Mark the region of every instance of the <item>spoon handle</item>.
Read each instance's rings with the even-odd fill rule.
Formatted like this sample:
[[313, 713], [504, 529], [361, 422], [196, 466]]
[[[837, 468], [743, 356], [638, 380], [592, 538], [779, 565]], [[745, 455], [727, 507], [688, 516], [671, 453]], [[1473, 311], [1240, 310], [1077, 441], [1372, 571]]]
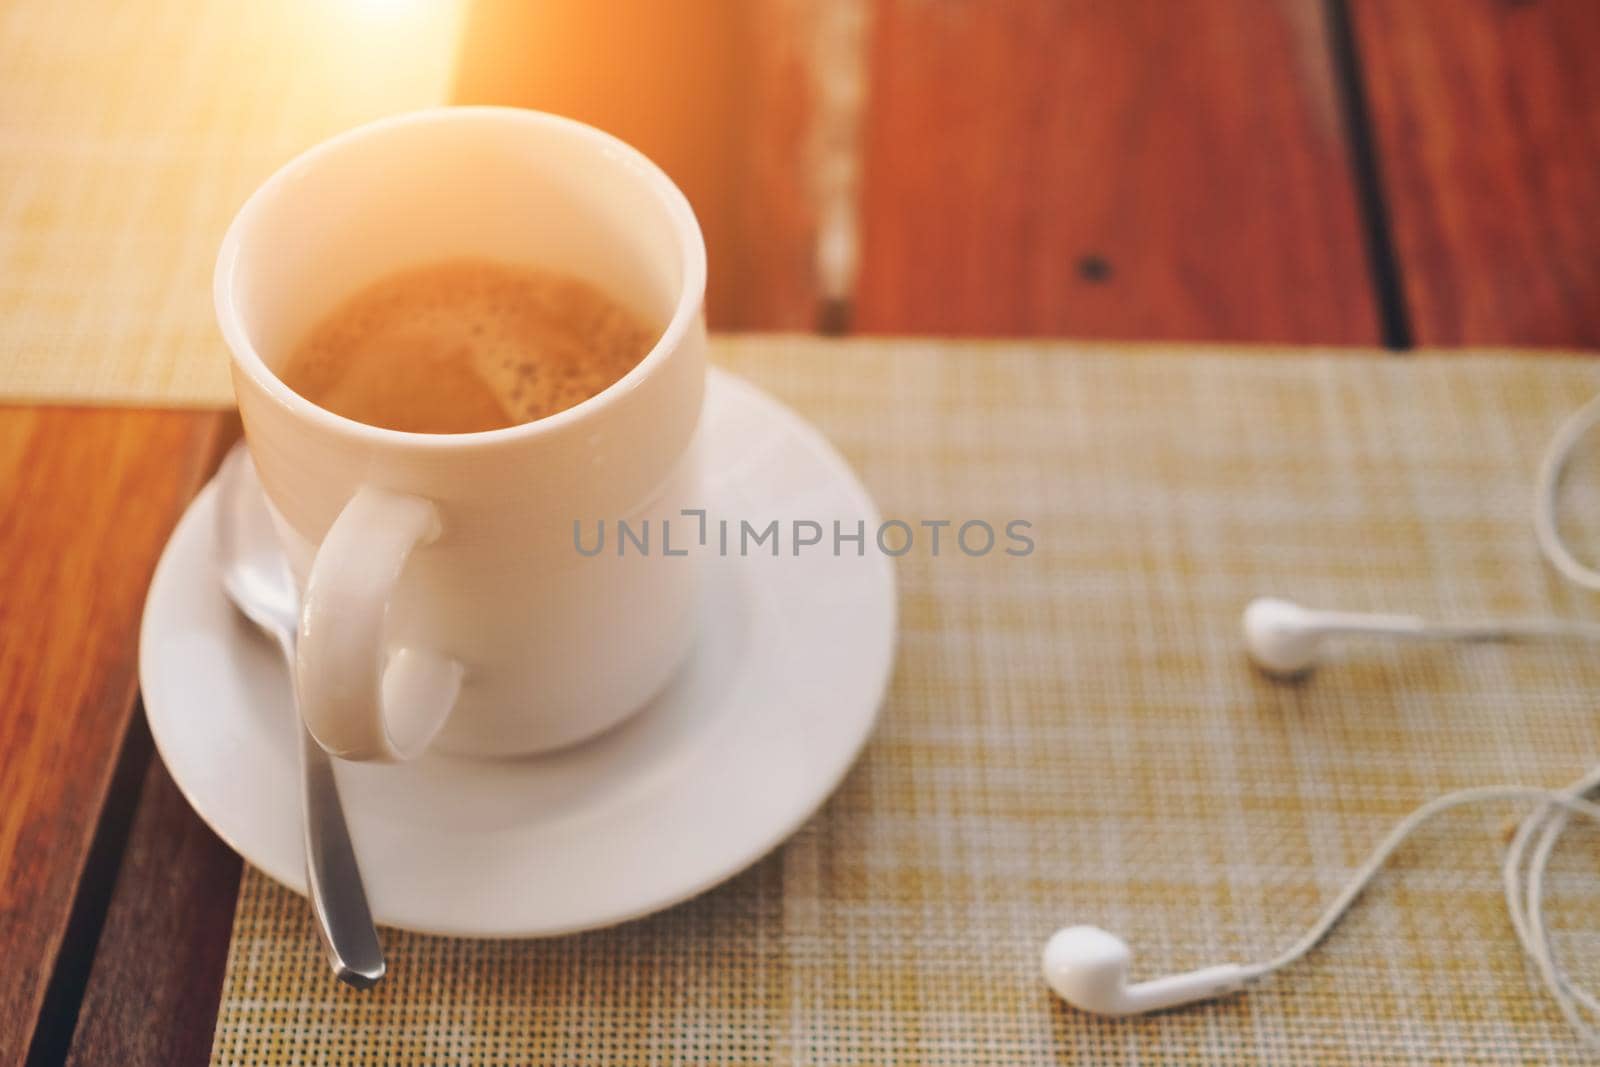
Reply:
[[358, 989], [370, 988], [385, 975], [385, 963], [348, 831], [329, 757], [301, 724], [300, 729], [307, 889], [328, 959], [338, 979]]

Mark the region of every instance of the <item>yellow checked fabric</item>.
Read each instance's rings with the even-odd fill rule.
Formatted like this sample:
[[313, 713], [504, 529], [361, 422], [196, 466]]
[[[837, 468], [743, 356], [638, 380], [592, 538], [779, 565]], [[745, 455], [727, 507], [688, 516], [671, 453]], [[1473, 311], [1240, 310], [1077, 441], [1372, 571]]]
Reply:
[[294, 154], [339, 131], [386, 113], [442, 103], [448, 95], [463, 2], [453, 0], [12, 0], [0, 14], [0, 354], [0, 398], [209, 404], [228, 391], [227, 365], [211, 308], [211, 268], [226, 225], [252, 189]]
[[[1132, 942], [1136, 977], [1274, 954], [1303, 930], [1396, 820], [1430, 796], [1496, 781], [1561, 785], [1600, 758], [1600, 658], [1580, 647], [1340, 647], [1313, 679], [1274, 684], [1246, 667], [1237, 633], [1240, 608], [1256, 593], [1286, 593], [1315, 605], [1470, 615], [1585, 615], [1595, 608], [1540, 565], [1528, 521], [1531, 474], [1556, 422], [1600, 387], [1600, 368], [1575, 359], [1180, 352], [1046, 344], [844, 343], [746, 337], [720, 340], [717, 357], [814, 419], [852, 461], [889, 518], [1031, 520], [1037, 552], [975, 560], [920, 544], [899, 563], [902, 628], [897, 669], [876, 735], [836, 796], [786, 845], [722, 887], [661, 915], [607, 931], [543, 942], [474, 942], [385, 932], [391, 976], [374, 992], [352, 993], [330, 979], [303, 901], [250, 871], [243, 883], [213, 1055], [217, 1064], [359, 1063], [576, 1064], [1573, 1063], [1583, 1054], [1520, 955], [1502, 905], [1498, 866], [1517, 807], [1499, 804], [1445, 815], [1412, 842], [1319, 952], [1246, 996], [1140, 1020], [1086, 1018], [1054, 1000], [1037, 976], [1040, 944], [1063, 923], [1097, 922]], [[1600, 833], [1574, 828], [1553, 865], [1552, 910], [1560, 955], [1592, 987], [1600, 984]], [[1579, 462], [1568, 503], [1579, 542], [1600, 546], [1600, 465]]]

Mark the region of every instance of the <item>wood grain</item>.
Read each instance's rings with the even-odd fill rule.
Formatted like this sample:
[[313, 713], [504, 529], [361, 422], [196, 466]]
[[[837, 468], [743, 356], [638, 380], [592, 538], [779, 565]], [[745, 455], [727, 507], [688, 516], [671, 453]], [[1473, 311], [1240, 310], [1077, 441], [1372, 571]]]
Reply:
[[[189, 806], [156, 754], [141, 710], [130, 725], [121, 762], [142, 769], [124, 801], [135, 811], [109, 898], [66, 1061], [71, 1064], [175, 1067], [208, 1062], [242, 866], [240, 858], [212, 833]], [[241, 433], [237, 414], [216, 415], [217, 426], [201, 456], [196, 491]]]
[[[0, 893], [5, 919], [0, 938], [0, 1063], [19, 1062], [29, 1047], [48, 987], [59, 967], [76, 968], [80, 961], [62, 958], [63, 945], [134, 703], [138, 618], [151, 570], [168, 533], [196, 487], [220, 418], [214, 414], [70, 409], [0, 408], [0, 651]], [[68, 944], [69, 953], [91, 949], [99, 920], [90, 913]]]
[[1600, 65], [1593, 56], [1600, 37], [1600, 5], [1590, 0], [1405, 0], [1354, 0], [1351, 10], [1406, 303], [1418, 343], [1440, 345], [1600, 346]]
[[[228, 950], [242, 861], [203, 824], [184, 799], [159, 759], [149, 760], [137, 813], [93, 963], [67, 1062], [74, 1065], [116, 1064], [122, 1067], [178, 1067], [207, 1063]], [[150, 745], [142, 716], [132, 726], [144, 748]]]
[[866, 134], [861, 269], [854, 323], [865, 331], [1370, 344], [1379, 334], [1321, 6], [1310, 0], [1212, 0], [1206, 3], [1028, 2], [1024, 0], [877, 0]]
[[807, 73], [809, 5], [798, 0], [681, 0], [667, 5], [608, 0], [579, 4], [529, 4], [514, 0], [481, 0], [473, 6], [462, 45], [454, 102], [524, 106], [574, 117], [616, 134], [653, 158], [684, 190], [702, 224], [709, 256], [708, 321], [716, 329], [811, 329], [818, 315], [807, 132], [811, 84]]

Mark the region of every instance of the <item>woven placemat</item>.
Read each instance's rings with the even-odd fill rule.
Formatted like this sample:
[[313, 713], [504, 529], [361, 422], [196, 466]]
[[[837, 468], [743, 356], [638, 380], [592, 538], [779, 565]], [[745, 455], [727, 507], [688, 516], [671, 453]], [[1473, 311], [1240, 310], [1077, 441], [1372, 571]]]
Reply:
[[[1354, 914], [1311, 959], [1239, 998], [1135, 1021], [1091, 1019], [1055, 1001], [1037, 977], [1040, 944], [1066, 922], [1100, 923], [1136, 945], [1136, 976], [1269, 956], [1301, 932], [1395, 820], [1431, 795], [1476, 783], [1567, 783], [1600, 754], [1600, 661], [1574, 648], [1343, 647], [1314, 679], [1290, 686], [1261, 679], [1243, 661], [1236, 620], [1251, 595], [1277, 591], [1320, 606], [1470, 614], [1576, 614], [1590, 607], [1541, 567], [1528, 524], [1531, 473], [1556, 421], [1600, 386], [1600, 369], [1572, 359], [1166, 355], [1053, 346], [733, 339], [719, 341], [717, 357], [811, 417], [847, 454], [889, 517], [1031, 520], [1038, 550], [1022, 559], [914, 551], [900, 560], [902, 631], [897, 669], [878, 732], [836, 797], [785, 846], [724, 886], [663, 914], [604, 932], [539, 942], [469, 942], [385, 931], [391, 974], [377, 990], [355, 994], [330, 979], [303, 901], [252, 870], [244, 877], [214, 1048], [215, 1063], [784, 1063], [846, 1064], [1579, 1062], [1583, 1054], [1520, 956], [1503, 908], [1497, 869], [1515, 806], [1448, 814], [1407, 845]], [[1600, 981], [1600, 891], [1593, 830], [1577, 828], [1554, 864], [1553, 902], [1559, 952], [1583, 980]], [[1570, 505], [1589, 544], [1600, 543], [1600, 467], [1580, 463]]]
[[441, 103], [448, 95], [464, 1], [250, 0], [12, 0], [0, 14], [0, 299], [0, 398], [28, 400], [209, 403], [227, 394], [228, 378], [211, 303], [211, 269], [227, 223], [252, 189], [293, 155], [338, 131], [383, 114]]

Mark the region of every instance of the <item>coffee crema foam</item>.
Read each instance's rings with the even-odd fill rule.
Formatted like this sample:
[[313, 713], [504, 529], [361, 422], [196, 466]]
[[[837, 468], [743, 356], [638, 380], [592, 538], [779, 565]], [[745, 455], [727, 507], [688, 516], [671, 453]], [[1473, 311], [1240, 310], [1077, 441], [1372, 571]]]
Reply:
[[351, 296], [314, 327], [287, 359], [279, 376], [295, 392], [329, 411], [370, 425], [410, 432], [459, 433], [498, 429], [540, 419], [580, 403], [618, 381], [646, 355], [660, 334], [594, 286], [570, 276], [486, 260], [458, 259], [413, 268], [385, 277]]

